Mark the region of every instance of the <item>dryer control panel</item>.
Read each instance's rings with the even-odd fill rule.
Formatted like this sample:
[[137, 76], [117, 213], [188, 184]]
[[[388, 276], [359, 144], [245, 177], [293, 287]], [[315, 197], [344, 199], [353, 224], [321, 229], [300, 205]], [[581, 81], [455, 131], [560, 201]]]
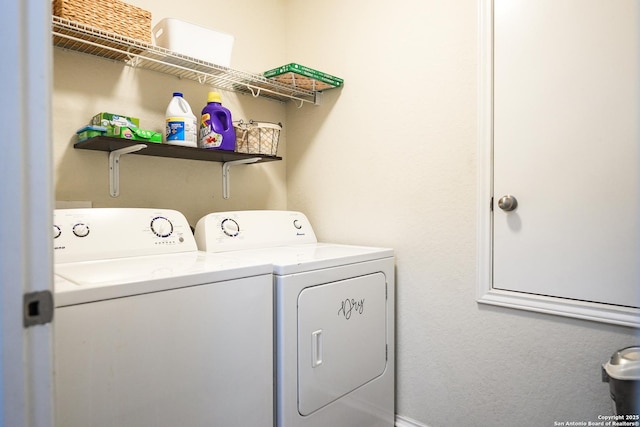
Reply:
[[56, 209], [54, 213], [53, 238], [55, 262], [71, 262], [150, 255], [168, 254], [182, 252], [197, 251], [197, 246], [191, 229], [184, 215], [177, 211], [164, 209], [128, 208], [92, 208], [88, 209]]
[[209, 214], [199, 220], [195, 229], [195, 238], [200, 250], [210, 252], [220, 252], [281, 246], [292, 244], [317, 243], [317, 239], [309, 221], [303, 213], [294, 211], [260, 210], [240, 211], [218, 212]]

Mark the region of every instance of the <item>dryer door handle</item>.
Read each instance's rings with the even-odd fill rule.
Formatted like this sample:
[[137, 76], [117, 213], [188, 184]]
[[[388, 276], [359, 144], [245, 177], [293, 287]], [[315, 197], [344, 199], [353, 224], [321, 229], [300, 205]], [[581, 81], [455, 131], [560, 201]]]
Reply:
[[312, 343], [312, 368], [315, 368], [321, 365], [323, 361], [322, 358], [323, 349], [322, 348], [322, 331], [321, 329], [311, 333]]

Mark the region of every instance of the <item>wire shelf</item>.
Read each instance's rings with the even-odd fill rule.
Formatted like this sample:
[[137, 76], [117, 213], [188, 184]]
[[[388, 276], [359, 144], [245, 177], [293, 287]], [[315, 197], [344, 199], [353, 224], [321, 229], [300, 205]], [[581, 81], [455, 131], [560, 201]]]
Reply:
[[53, 16], [52, 26], [54, 46], [125, 63], [130, 66], [159, 72], [177, 77], [197, 81], [220, 89], [249, 94], [255, 97], [262, 97], [282, 102], [291, 100], [300, 102], [318, 104], [318, 92], [276, 82], [259, 75], [240, 71], [176, 53], [164, 48], [112, 33], [55, 16]]

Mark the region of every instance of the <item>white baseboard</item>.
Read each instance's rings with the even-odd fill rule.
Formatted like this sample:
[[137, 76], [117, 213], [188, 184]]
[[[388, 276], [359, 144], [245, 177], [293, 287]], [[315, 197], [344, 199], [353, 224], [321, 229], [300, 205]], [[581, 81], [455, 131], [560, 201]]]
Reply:
[[412, 419], [398, 415], [396, 415], [395, 420], [395, 427], [429, 427], [426, 425], [418, 422]]

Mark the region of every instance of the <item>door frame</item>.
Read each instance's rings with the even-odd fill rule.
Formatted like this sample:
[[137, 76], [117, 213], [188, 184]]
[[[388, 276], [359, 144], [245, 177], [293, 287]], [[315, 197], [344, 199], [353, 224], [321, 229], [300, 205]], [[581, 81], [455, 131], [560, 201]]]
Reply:
[[0, 339], [2, 383], [0, 390], [0, 427], [53, 426], [53, 368], [52, 323], [23, 327], [23, 295], [29, 292], [52, 291], [53, 274], [52, 235], [52, 198], [51, 111], [50, 104], [52, 71], [51, 48], [51, 3], [44, 0], [8, 0], [3, 3], [3, 12], [0, 16], [0, 45], [6, 59], [0, 62], [0, 78], [4, 100], [0, 105], [0, 116], [5, 124], [11, 124], [3, 138], [3, 166], [0, 170], [0, 329]]
[[478, 53], [478, 135], [477, 150], [478, 154], [477, 233], [477, 287], [476, 300], [480, 303], [569, 317], [640, 328], [640, 310], [600, 303], [592, 303], [555, 297], [543, 296], [493, 288], [493, 129], [494, 112], [493, 83], [493, 32], [494, 0], [478, 0]]

